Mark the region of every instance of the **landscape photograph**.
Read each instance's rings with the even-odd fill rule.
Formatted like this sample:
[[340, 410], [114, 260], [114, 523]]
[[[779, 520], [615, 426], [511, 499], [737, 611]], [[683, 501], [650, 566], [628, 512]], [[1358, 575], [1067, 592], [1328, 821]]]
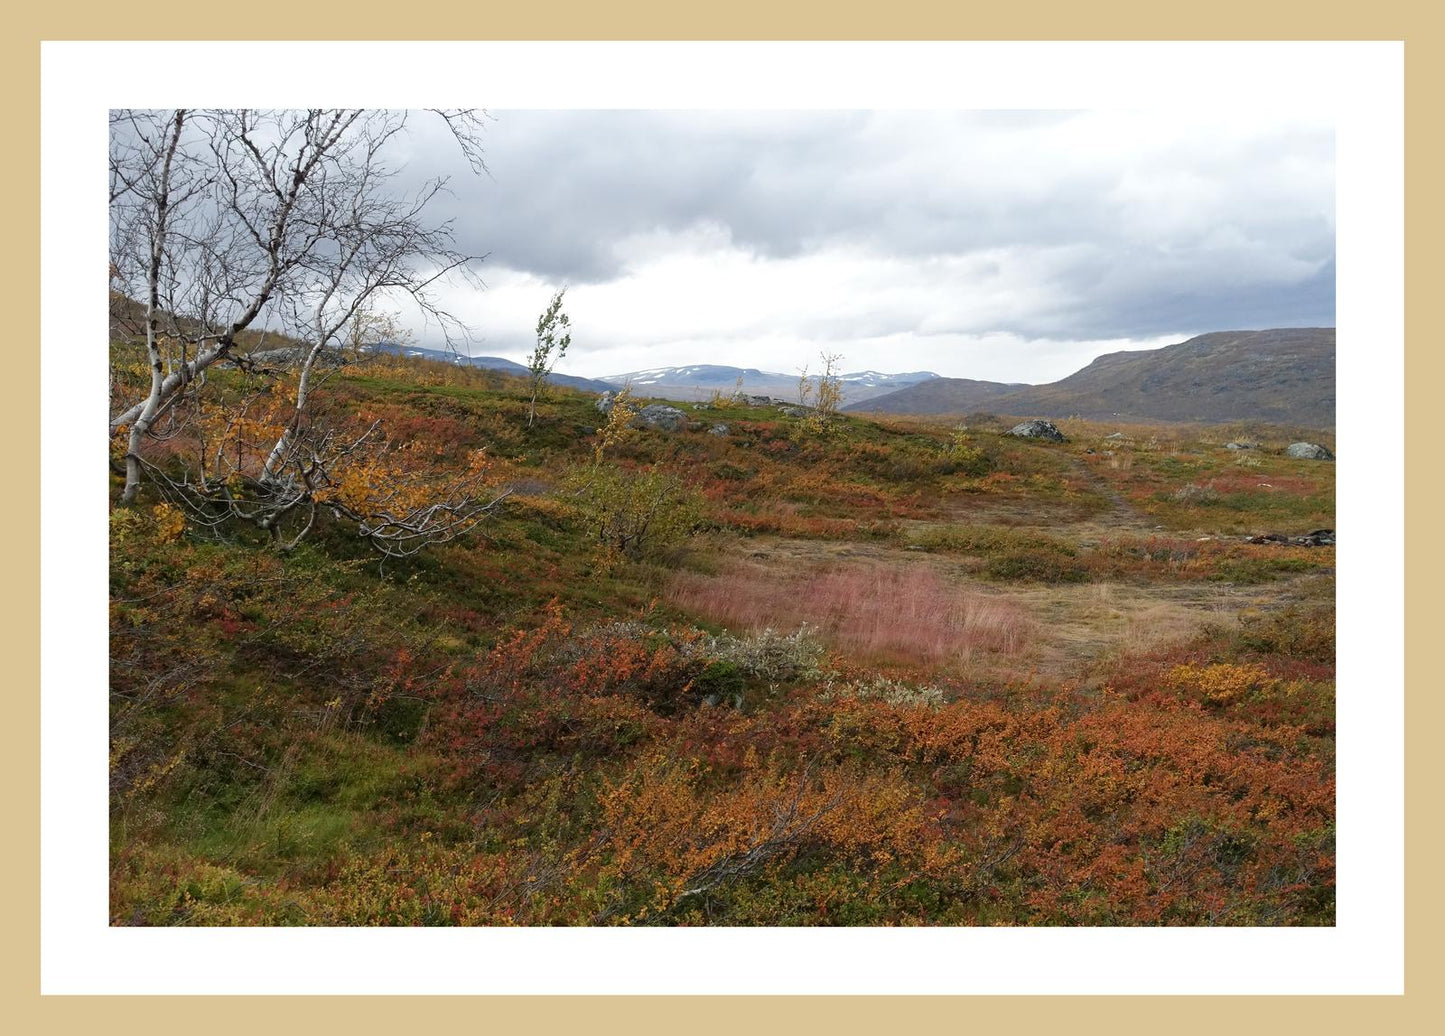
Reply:
[[1336, 241], [1336, 128], [1328, 117], [1229, 110], [910, 110], [112, 109], [108, 129], [109, 926], [1037, 926], [1336, 926], [1336, 617]]

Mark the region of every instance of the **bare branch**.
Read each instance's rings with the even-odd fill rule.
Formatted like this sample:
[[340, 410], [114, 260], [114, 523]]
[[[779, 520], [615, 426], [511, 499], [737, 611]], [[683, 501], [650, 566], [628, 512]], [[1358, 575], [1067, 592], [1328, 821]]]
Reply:
[[[134, 498], [143, 473], [200, 525], [217, 529], [232, 518], [255, 523], [287, 550], [305, 538], [323, 510], [357, 523], [362, 535], [392, 556], [461, 535], [506, 498], [483, 485], [480, 467], [426, 493], [400, 471], [378, 467], [397, 454], [371, 429], [358, 438], [338, 436], [315, 412], [313, 394], [348, 356], [355, 359], [364, 346], [353, 332], [393, 302], [408, 302], [451, 343], [470, 332], [438, 299], [437, 288], [453, 277], [469, 278], [479, 258], [456, 251], [449, 222], [428, 222], [429, 205], [447, 185], [435, 178], [408, 196], [395, 191], [389, 158], [407, 124], [406, 112], [316, 108], [304, 111], [223, 110], [113, 113], [111, 118], [112, 280], [123, 312], [127, 298], [143, 299], [148, 382], [138, 399], [136, 377], [112, 375], [111, 436], [125, 431], [126, 501]], [[259, 380], [261, 388], [219, 415], [203, 396], [207, 369], [223, 363]], [[438, 110], [475, 171], [486, 171], [481, 159], [481, 111]], [[145, 459], [146, 448], [196, 421], [201, 443], [194, 468], [172, 456], [162, 465]], [[366, 501], [342, 491], [348, 469], [367, 464], [377, 481]], [[275, 333], [285, 344], [270, 350], [241, 343]]]

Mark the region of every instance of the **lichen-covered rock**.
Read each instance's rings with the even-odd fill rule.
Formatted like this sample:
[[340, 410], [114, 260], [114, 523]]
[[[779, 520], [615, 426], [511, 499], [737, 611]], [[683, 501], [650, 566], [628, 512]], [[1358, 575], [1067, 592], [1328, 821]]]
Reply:
[[1253, 450], [1258, 449], [1258, 442], [1247, 441], [1232, 441], [1225, 444], [1225, 448], [1231, 450]]
[[1335, 459], [1333, 454], [1327, 449], [1319, 444], [1304, 442], [1298, 442], [1286, 447], [1286, 455], [1292, 458], [1331, 461]]
[[1045, 420], [1031, 420], [1020, 423], [1008, 431], [1008, 435], [1027, 438], [1035, 438], [1055, 442], [1067, 442], [1066, 438], [1053, 423]]
[[686, 413], [676, 407], [664, 404], [653, 404], [643, 408], [638, 412], [636, 420], [646, 427], [671, 432], [682, 431], [689, 423]]
[[603, 414], [608, 414], [613, 406], [614, 398], [612, 391], [604, 391], [594, 404], [597, 410]]
[[715, 436], [724, 437], [728, 435], [730, 431], [728, 424], [715, 424], [709, 429], [709, 433]]
[[806, 416], [809, 411], [797, 406], [783, 406], [779, 408], [779, 412], [785, 416], [797, 418]]

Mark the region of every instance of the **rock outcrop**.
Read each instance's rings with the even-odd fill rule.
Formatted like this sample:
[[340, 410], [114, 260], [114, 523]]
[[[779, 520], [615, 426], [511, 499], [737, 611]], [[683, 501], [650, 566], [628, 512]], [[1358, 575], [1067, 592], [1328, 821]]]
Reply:
[[1044, 420], [1031, 420], [1020, 423], [1009, 430], [1006, 434], [1017, 437], [1043, 439], [1054, 442], [1067, 442], [1066, 438], [1051, 421]]
[[684, 412], [676, 407], [664, 404], [651, 404], [638, 411], [636, 420], [646, 427], [671, 432], [681, 431], [688, 425], [688, 417]]

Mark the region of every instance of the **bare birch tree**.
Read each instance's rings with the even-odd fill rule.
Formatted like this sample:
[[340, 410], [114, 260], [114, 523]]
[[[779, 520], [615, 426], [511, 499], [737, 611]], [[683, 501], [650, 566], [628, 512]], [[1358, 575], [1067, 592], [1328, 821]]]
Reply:
[[112, 141], [110, 157], [111, 261], [112, 281], [141, 287], [136, 293], [144, 300], [144, 332], [150, 391], [111, 423], [111, 435], [127, 434], [125, 502], [132, 501], [140, 482], [140, 455], [143, 443], [164, 409], [173, 404], [186, 379], [174, 369], [168, 370], [162, 355], [162, 335], [174, 325], [162, 303], [174, 304], [172, 289], [178, 259], [188, 237], [182, 228], [192, 214], [193, 205], [210, 185], [204, 166], [197, 159], [193, 146], [181, 147], [189, 112], [179, 109], [171, 112], [117, 112], [112, 115]]
[[[455, 534], [495, 503], [447, 492], [431, 507], [414, 485], [404, 494], [408, 507], [369, 514], [358, 497], [340, 493], [340, 461], [366, 455], [372, 476], [388, 469], [376, 459], [386, 449], [375, 427], [349, 439], [315, 423], [314, 393], [357, 329], [387, 305], [409, 302], [452, 343], [467, 329], [438, 302], [436, 287], [452, 276], [468, 277], [477, 258], [456, 251], [450, 223], [429, 221], [426, 210], [447, 183], [433, 178], [409, 195], [398, 191], [389, 159], [408, 123], [405, 111], [317, 110], [299, 111], [116, 112], [111, 119], [112, 279], [125, 297], [143, 299], [148, 382], [143, 396], [113, 401], [109, 434], [126, 438], [124, 501], [134, 500], [144, 472], [201, 520], [247, 519], [280, 538], [280, 523], [292, 515], [306, 515], [296, 540], [310, 529], [318, 503], [359, 522], [363, 534], [390, 552]], [[199, 414], [206, 372], [221, 362], [258, 375], [286, 374], [287, 398], [266, 400], [267, 421], [253, 421], [249, 401], [221, 415], [220, 427], [274, 436], [224, 454], [229, 463], [200, 464], [178, 476], [146, 461], [146, 443], [160, 437], [160, 418]], [[469, 111], [439, 111], [474, 169], [481, 168], [479, 114]], [[263, 346], [269, 334], [281, 338], [282, 348], [240, 347], [247, 331]]]

